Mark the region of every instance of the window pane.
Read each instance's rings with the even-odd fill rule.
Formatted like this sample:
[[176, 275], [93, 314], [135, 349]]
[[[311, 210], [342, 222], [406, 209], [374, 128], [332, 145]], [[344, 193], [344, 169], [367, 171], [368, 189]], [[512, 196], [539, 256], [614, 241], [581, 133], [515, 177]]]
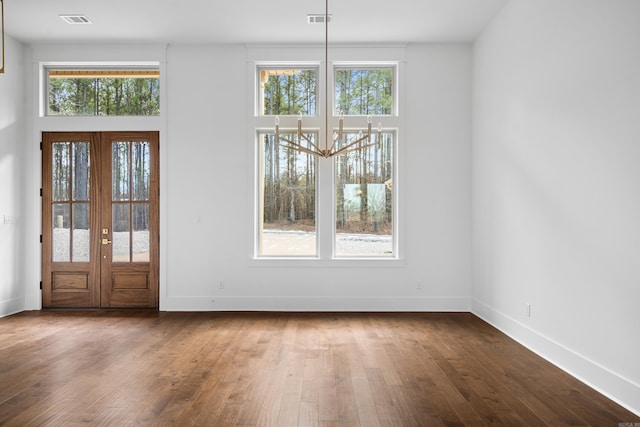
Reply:
[[259, 106], [261, 115], [296, 115], [300, 113], [304, 115], [316, 115], [317, 83], [317, 69], [297, 69], [289, 68], [285, 69], [259, 68], [258, 72], [260, 89]]
[[146, 141], [132, 142], [132, 160], [133, 200], [140, 201], [149, 200], [150, 153], [149, 143]]
[[89, 203], [75, 203], [73, 207], [72, 256], [72, 262], [88, 262], [90, 258], [90, 238]]
[[66, 204], [54, 204], [52, 211], [52, 221], [53, 227], [52, 240], [52, 262], [70, 262], [70, 256], [70, 205], [65, 203]]
[[[262, 167], [263, 175], [260, 189], [263, 197], [259, 254], [265, 256], [316, 256], [316, 225], [315, 218], [316, 196], [316, 157], [285, 148], [276, 142], [274, 134], [261, 134], [262, 156]], [[283, 137], [296, 141], [297, 134], [282, 134]], [[307, 134], [308, 138], [315, 142], [316, 134]]]
[[159, 116], [159, 72], [155, 70], [48, 70], [48, 115], [75, 116]]
[[113, 236], [112, 243], [113, 247], [112, 258], [113, 262], [130, 262], [130, 204], [113, 204], [112, 206], [112, 222]]
[[335, 69], [335, 85], [336, 115], [342, 112], [346, 115], [390, 115], [393, 111], [393, 103], [394, 95], [393, 80], [394, 68], [359, 69], [353, 68]]
[[70, 142], [59, 142], [52, 144], [52, 197], [54, 201], [66, 201], [70, 200], [70, 181], [71, 165], [69, 149], [70, 151]]
[[120, 201], [129, 200], [130, 185], [129, 150], [130, 143], [126, 142], [117, 142], [112, 144], [112, 199], [115, 201]]
[[75, 142], [72, 144], [73, 158], [73, 167], [72, 171], [73, 177], [73, 200], [85, 201], [89, 201], [90, 179], [90, 169], [89, 146], [89, 142]]
[[[393, 164], [393, 133], [382, 133], [382, 143], [360, 150], [336, 157], [336, 239], [335, 244], [336, 256], [371, 256], [380, 257], [393, 256]], [[346, 133], [343, 141], [344, 145], [358, 138], [358, 134]]]
[[149, 262], [149, 203], [137, 203], [133, 205], [132, 219], [133, 223], [133, 234], [132, 238], [133, 250], [132, 249], [133, 262]]

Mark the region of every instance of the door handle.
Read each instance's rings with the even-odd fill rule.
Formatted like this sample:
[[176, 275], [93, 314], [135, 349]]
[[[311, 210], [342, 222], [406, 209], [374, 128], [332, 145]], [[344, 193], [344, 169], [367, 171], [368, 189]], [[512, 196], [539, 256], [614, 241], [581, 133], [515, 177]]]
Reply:
[[102, 239], [102, 245], [107, 245], [112, 243], [111, 240], [106, 239]]

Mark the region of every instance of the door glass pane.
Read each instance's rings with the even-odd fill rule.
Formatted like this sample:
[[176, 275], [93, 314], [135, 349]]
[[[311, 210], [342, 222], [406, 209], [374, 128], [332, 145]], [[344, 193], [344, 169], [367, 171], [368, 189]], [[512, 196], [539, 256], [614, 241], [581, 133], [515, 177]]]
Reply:
[[133, 247], [132, 254], [133, 258], [133, 262], [149, 262], [149, 203], [137, 203], [133, 205], [132, 219], [133, 223], [133, 237], [132, 241]]
[[[336, 157], [336, 222], [335, 255], [339, 257], [393, 257], [393, 152], [393, 133], [382, 133], [382, 140], [380, 144]], [[358, 134], [345, 134], [344, 144], [355, 141]]]
[[113, 262], [130, 262], [130, 204], [112, 204], [112, 226], [113, 232], [112, 247], [112, 258]]
[[[262, 166], [261, 187], [262, 211], [258, 244], [258, 256], [313, 256], [317, 254], [315, 213], [316, 207], [316, 157], [288, 148], [276, 143], [274, 134], [261, 134], [260, 138], [262, 142]], [[282, 137], [297, 141], [297, 133], [282, 134]], [[306, 134], [307, 137], [316, 144], [316, 134]]]
[[73, 207], [72, 254], [72, 262], [88, 262], [90, 259], [90, 238], [89, 203], [75, 203]]
[[70, 158], [70, 143], [66, 142], [52, 143], [52, 199], [55, 201], [68, 201], [70, 198], [70, 173], [71, 169]]
[[52, 238], [52, 262], [70, 262], [70, 231], [69, 227], [70, 221], [70, 205], [65, 203], [66, 204], [54, 204], [52, 211], [52, 224], [53, 229]]
[[149, 200], [149, 187], [150, 165], [150, 150], [149, 143], [146, 141], [132, 143], [132, 166], [133, 189], [133, 200], [140, 201]]
[[88, 201], [89, 199], [90, 179], [89, 142], [76, 142], [72, 144], [73, 164], [72, 172], [73, 178], [73, 200]]
[[130, 145], [129, 142], [115, 142], [112, 146], [112, 199], [115, 201], [124, 201], [130, 199], [130, 184], [129, 149]]

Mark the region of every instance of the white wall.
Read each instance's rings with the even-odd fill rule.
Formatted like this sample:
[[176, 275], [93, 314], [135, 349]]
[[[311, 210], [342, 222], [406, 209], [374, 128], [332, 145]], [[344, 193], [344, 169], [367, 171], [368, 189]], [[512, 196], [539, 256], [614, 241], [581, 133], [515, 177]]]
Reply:
[[25, 108], [24, 95], [25, 79], [24, 46], [10, 37], [5, 38], [5, 73], [0, 75], [0, 317], [23, 310], [25, 306], [25, 287], [23, 271], [23, 199], [24, 190], [23, 183], [23, 154], [22, 143], [24, 139], [24, 120]]
[[[633, 0], [512, 0], [477, 40], [474, 51], [474, 117], [472, 154], [473, 200], [473, 311], [541, 354], [629, 408], [640, 414], [640, 307], [640, 91], [640, 2]], [[526, 316], [525, 304], [531, 304], [531, 317]]]
[[[470, 137], [471, 53], [469, 46], [412, 46], [406, 50], [405, 83], [411, 90], [405, 103], [406, 127], [400, 134], [400, 175], [402, 246], [405, 256], [400, 263], [370, 262], [344, 267], [322, 262], [252, 263], [250, 259], [252, 238], [251, 217], [253, 210], [251, 191], [254, 162], [247, 124], [250, 111], [248, 103], [247, 49], [242, 46], [171, 46], [168, 51], [169, 106], [168, 119], [168, 166], [163, 172], [168, 186], [166, 220], [167, 270], [163, 309], [206, 310], [226, 309], [291, 310], [468, 310], [471, 271], [470, 250]], [[423, 289], [416, 289], [420, 280]]]
[[[259, 263], [251, 260], [253, 199], [251, 195], [254, 159], [249, 129], [248, 57], [250, 49], [240, 45], [179, 45], [166, 48], [166, 69], [164, 73], [162, 118], [155, 122], [101, 118], [62, 119], [38, 117], [38, 91], [30, 94], [33, 142], [42, 131], [81, 130], [152, 129], [154, 125], [161, 130], [161, 259], [160, 310], [417, 310], [468, 311], [471, 288], [470, 148], [471, 50], [469, 45], [417, 45], [406, 48], [404, 67], [405, 86], [412, 88], [403, 104], [406, 125], [399, 132], [400, 178], [395, 188], [403, 194], [400, 209], [402, 259], [398, 262], [365, 262], [347, 266], [315, 261]], [[36, 89], [40, 61], [114, 61], [163, 59], [156, 48], [78, 45], [70, 46], [32, 45], [31, 81]], [[40, 162], [35, 143], [29, 143], [29, 186], [37, 194]], [[39, 244], [28, 244], [26, 272], [37, 276], [40, 269]], [[28, 222], [28, 230], [40, 230], [39, 196], [28, 196], [27, 209], [33, 213]], [[39, 309], [38, 277], [27, 279], [27, 309]], [[378, 50], [376, 60], [383, 56], [385, 49]]]

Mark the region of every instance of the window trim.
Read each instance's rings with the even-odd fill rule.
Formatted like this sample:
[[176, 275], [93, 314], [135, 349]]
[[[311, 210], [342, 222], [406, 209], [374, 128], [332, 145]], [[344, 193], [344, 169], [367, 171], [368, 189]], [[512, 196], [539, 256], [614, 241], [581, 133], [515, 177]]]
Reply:
[[[319, 198], [319, 187], [318, 172], [320, 163], [319, 159], [314, 158], [315, 166], [315, 201], [314, 205], [315, 217], [315, 255], [264, 255], [260, 254], [261, 248], [264, 218], [264, 194], [262, 190], [264, 179], [264, 152], [261, 137], [267, 134], [273, 133], [273, 129], [256, 129], [255, 142], [255, 167], [256, 175], [254, 204], [255, 206], [254, 219], [255, 228], [253, 242], [253, 257], [256, 259], [293, 259], [297, 260], [304, 259], [320, 259], [320, 236], [318, 218]], [[282, 129], [282, 133], [295, 133], [296, 129]], [[312, 128], [309, 133], [319, 134], [318, 130]]]
[[336, 261], [349, 260], [374, 260], [379, 262], [388, 261], [396, 261], [400, 259], [398, 251], [399, 249], [398, 220], [399, 200], [396, 185], [398, 174], [398, 129], [394, 128], [393, 129], [385, 128], [384, 133], [393, 133], [393, 166], [392, 181], [394, 188], [392, 192], [392, 246], [393, 256], [337, 256], [336, 251], [337, 229], [336, 231], [337, 215], [336, 172], [336, 164], [335, 159], [331, 162], [332, 166], [332, 173], [331, 177], [332, 189], [332, 222], [333, 226], [331, 235], [332, 239], [331, 255], [331, 259]]

